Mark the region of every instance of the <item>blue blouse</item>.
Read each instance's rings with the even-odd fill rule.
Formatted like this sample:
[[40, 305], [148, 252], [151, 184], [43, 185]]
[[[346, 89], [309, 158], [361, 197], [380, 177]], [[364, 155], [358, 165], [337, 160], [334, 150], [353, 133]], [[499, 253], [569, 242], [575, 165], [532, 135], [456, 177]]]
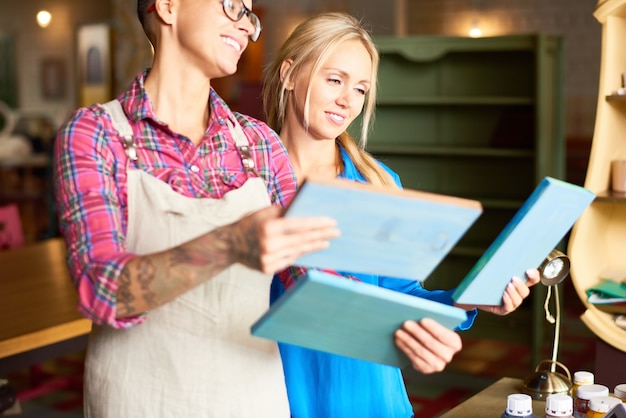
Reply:
[[[292, 417], [297, 418], [397, 418], [414, 417], [400, 368], [373, 363], [318, 351], [279, 342], [279, 347], [282, 359]], [[451, 305], [453, 290], [446, 291], [438, 290], [431, 291], [424, 289], [418, 281], [361, 274], [349, 273], [349, 275], [365, 282], [396, 291]], [[345, 150], [341, 148], [344, 170], [338, 177], [364, 182], [364, 178], [356, 168]], [[284, 293], [284, 286], [275, 275], [272, 285], [271, 294], [271, 304]], [[468, 318], [458, 328], [464, 330], [471, 327], [477, 314], [476, 309], [468, 313]], [[399, 176], [379, 161], [379, 163], [393, 177], [397, 184], [401, 186]]]

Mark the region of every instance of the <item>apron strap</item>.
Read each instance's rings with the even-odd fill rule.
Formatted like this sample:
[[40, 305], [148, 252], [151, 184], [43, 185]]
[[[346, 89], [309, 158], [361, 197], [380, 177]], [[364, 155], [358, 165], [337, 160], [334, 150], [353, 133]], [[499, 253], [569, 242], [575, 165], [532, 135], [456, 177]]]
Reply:
[[120, 103], [116, 98], [106, 103], [102, 104], [106, 112], [110, 115], [114, 129], [118, 132], [118, 135], [122, 138], [122, 142], [126, 151], [128, 158], [132, 161], [138, 162], [138, 156], [134, 140], [134, 135], [125, 113]]
[[[120, 102], [116, 98], [101, 105], [110, 116], [114, 128], [121, 138], [127, 155], [131, 161], [138, 162], [139, 159], [134, 141], [134, 134], [123, 109]], [[255, 164], [251, 154], [248, 139], [238, 122], [233, 123], [230, 119], [226, 119], [228, 127], [235, 141], [243, 165], [247, 173], [251, 173], [258, 177], [259, 175], [255, 168]]]
[[249, 143], [248, 139], [243, 130], [238, 122], [233, 123], [230, 119], [226, 119], [227, 124], [230, 131], [234, 139], [243, 165], [247, 173], [251, 173], [258, 177], [259, 175], [255, 168], [255, 164], [253, 159], [251, 155]]

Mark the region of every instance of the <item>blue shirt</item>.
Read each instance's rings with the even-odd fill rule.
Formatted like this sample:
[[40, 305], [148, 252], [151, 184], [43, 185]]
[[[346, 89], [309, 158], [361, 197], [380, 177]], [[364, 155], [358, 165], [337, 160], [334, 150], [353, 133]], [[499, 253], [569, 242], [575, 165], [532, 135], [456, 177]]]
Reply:
[[[393, 367], [318, 351], [288, 344], [278, 343], [282, 359], [292, 417], [297, 418], [405, 418], [414, 416], [400, 369]], [[446, 291], [438, 290], [431, 291], [424, 289], [418, 281], [372, 275], [349, 273], [343, 273], [361, 281], [410, 295], [440, 302], [449, 305], [453, 304], [452, 296], [453, 290]], [[343, 148], [340, 149], [345, 170], [338, 177], [362, 182], [366, 182]], [[271, 294], [271, 304], [284, 293], [284, 285], [275, 275], [272, 285]], [[459, 326], [462, 331], [472, 326], [477, 310], [468, 312], [468, 319]], [[379, 162], [383, 168], [389, 172], [400, 187], [399, 176], [383, 164]]]

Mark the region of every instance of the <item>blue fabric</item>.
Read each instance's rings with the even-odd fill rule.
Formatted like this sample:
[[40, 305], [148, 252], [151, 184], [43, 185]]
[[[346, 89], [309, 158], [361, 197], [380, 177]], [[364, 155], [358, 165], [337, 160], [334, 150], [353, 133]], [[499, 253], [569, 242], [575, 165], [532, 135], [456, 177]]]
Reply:
[[[297, 418], [405, 418], [414, 416], [400, 369], [392, 367], [322, 352], [288, 344], [278, 343], [282, 359], [292, 417]], [[352, 276], [366, 283], [374, 284], [392, 290], [452, 305], [452, 290], [448, 291], [437, 290], [431, 291], [424, 289], [419, 282], [412, 280], [348, 273]], [[345, 151], [341, 148], [344, 170], [338, 177], [366, 182]], [[284, 293], [284, 285], [274, 276], [270, 296], [272, 304]], [[467, 329], [471, 327], [477, 314], [475, 310], [468, 313], [468, 318], [458, 329]], [[401, 186], [399, 177], [385, 165], [379, 162], [393, 177], [397, 184]]]

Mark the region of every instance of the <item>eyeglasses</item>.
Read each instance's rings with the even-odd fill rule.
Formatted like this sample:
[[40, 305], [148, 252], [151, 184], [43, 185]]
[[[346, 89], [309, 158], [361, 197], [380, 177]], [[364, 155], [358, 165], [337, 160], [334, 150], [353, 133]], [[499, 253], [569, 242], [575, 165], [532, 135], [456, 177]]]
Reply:
[[[242, 0], [238, 0], [237, 6], [233, 0], [222, 0], [223, 12], [229, 19], [235, 22], [240, 21], [244, 15], [247, 15], [250, 22], [255, 28], [254, 32], [249, 36], [252, 41], [256, 42], [260, 36], [262, 29], [260, 18], [249, 9], [245, 5]], [[146, 9], [149, 12], [155, 11], [155, 5], [154, 3]]]
[[249, 37], [254, 42], [258, 41], [262, 28], [260, 18], [249, 9], [245, 5], [242, 0], [222, 0], [223, 11], [228, 18], [236, 22], [242, 19], [244, 15], [247, 15], [250, 22], [255, 28], [254, 32]]

